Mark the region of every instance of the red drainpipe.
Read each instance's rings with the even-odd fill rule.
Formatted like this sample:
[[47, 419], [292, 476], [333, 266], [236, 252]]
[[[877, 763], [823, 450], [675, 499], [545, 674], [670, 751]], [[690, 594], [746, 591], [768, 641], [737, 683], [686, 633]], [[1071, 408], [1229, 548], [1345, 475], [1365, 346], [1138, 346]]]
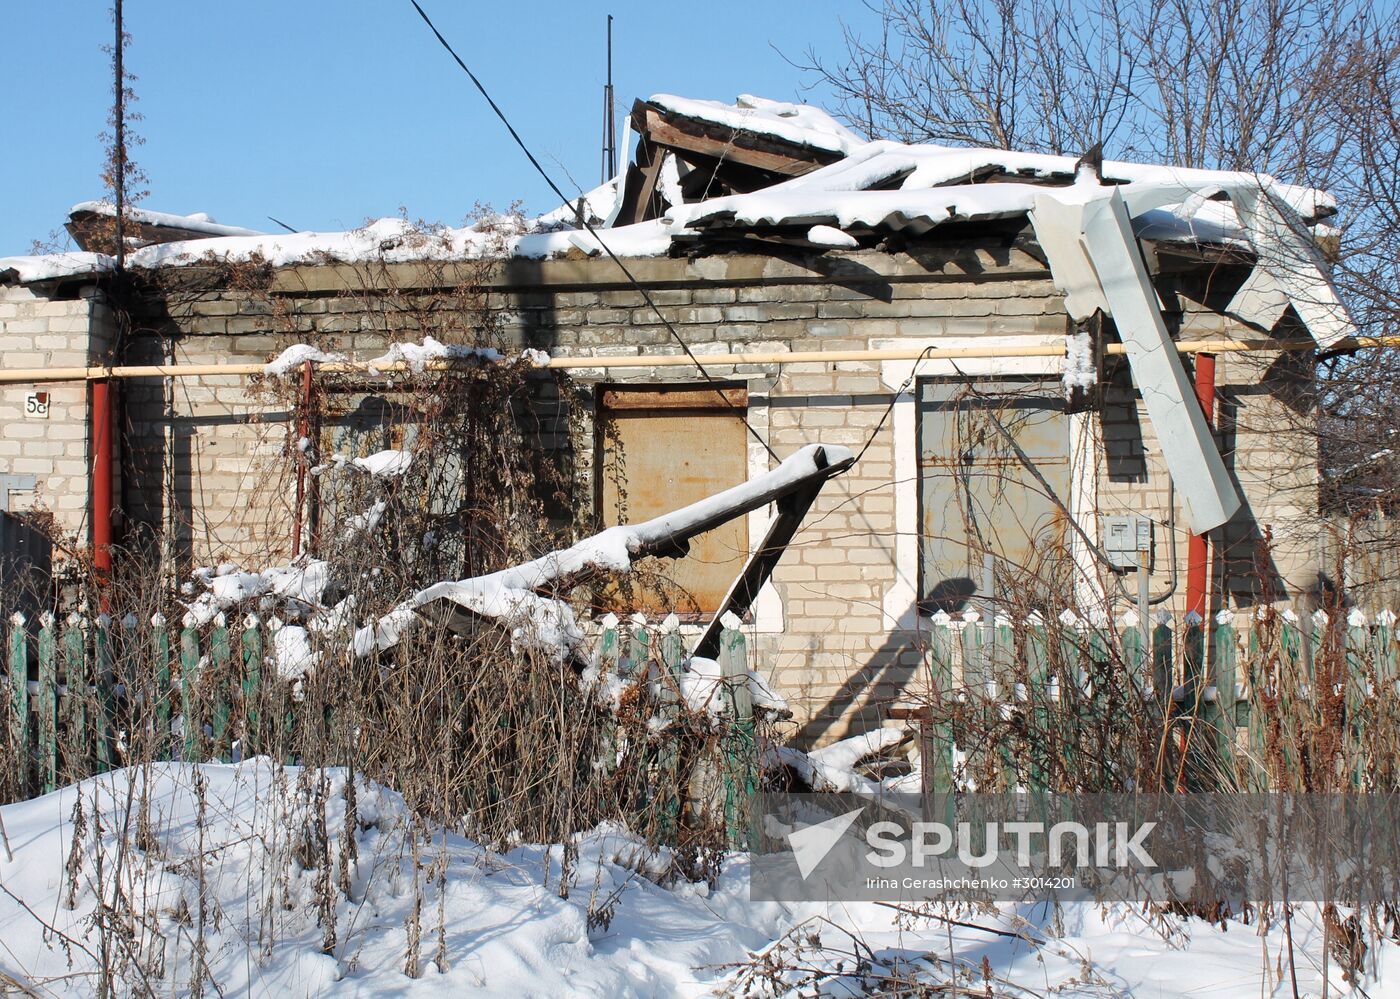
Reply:
[[113, 441], [111, 383], [109, 379], [102, 378], [92, 381], [90, 417], [90, 436], [92, 443], [92, 466], [90, 490], [93, 556], [94, 568], [99, 586], [105, 587], [110, 581], [112, 566], [113, 463], [112, 458]]
[[[1207, 537], [1202, 534], [1191, 534], [1188, 542], [1187, 610], [1206, 618], [1208, 569], [1209, 562]], [[1215, 420], [1214, 411], [1216, 358], [1213, 354], [1197, 353], [1195, 364], [1195, 386], [1197, 399], [1203, 410], [1208, 424], [1213, 428]]]
[[299, 557], [301, 548], [302, 524], [306, 490], [307, 454], [300, 446], [300, 441], [309, 437], [310, 429], [310, 410], [313, 382], [313, 361], [307, 360], [304, 364], [298, 423], [297, 471], [292, 546], [293, 558]]

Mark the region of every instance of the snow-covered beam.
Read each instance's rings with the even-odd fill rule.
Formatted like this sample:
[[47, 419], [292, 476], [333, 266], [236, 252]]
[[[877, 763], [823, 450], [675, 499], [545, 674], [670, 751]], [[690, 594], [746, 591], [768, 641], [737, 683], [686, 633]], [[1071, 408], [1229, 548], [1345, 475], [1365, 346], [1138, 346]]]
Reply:
[[814, 473], [776, 499], [777, 513], [760, 545], [752, 551], [742, 571], [730, 588], [693, 651], [694, 656], [716, 658], [719, 653], [719, 642], [725, 619], [731, 614], [742, 617], [748, 610], [769, 578], [827, 480], [849, 467], [855, 460], [849, 453], [828, 455], [824, 449], [814, 455]]
[[564, 582], [575, 583], [596, 573], [629, 571], [634, 560], [650, 555], [683, 556], [691, 538], [789, 495], [811, 489], [850, 467], [856, 459], [849, 449], [838, 445], [813, 444], [802, 448], [767, 473], [682, 508], [639, 524], [613, 526], [568, 548], [483, 576], [436, 583], [414, 594], [389, 613], [359, 629], [350, 643], [356, 657], [390, 647], [428, 606], [442, 602], [479, 617], [497, 620], [510, 634], [517, 647], [530, 647], [561, 663], [570, 657], [582, 634], [567, 603], [540, 593]]

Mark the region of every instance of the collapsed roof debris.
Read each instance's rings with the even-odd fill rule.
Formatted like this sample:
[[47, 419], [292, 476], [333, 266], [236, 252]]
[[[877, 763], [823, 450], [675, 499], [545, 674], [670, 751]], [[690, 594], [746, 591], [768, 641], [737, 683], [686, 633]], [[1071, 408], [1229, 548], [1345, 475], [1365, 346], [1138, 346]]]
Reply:
[[[1082, 321], [1099, 312], [1113, 317], [1194, 533], [1210, 530], [1227, 520], [1240, 503], [1174, 349], [1150, 275], [1163, 250], [1251, 264], [1253, 270], [1225, 311], [1254, 327], [1271, 328], [1290, 306], [1321, 348], [1334, 347], [1356, 332], [1317, 244], [1335, 234], [1325, 221], [1337, 208], [1326, 192], [1280, 183], [1265, 175], [1106, 161], [1092, 169], [1064, 156], [864, 140], [819, 109], [744, 96], [734, 105], [659, 95], [635, 105], [629, 126], [637, 132], [635, 159], [617, 179], [538, 219], [530, 231], [505, 241], [476, 227], [443, 230], [426, 237], [401, 220], [381, 220], [351, 232], [238, 235], [208, 223], [198, 241], [147, 246], [128, 255], [128, 265], [138, 269], [257, 257], [275, 266], [332, 260], [385, 262], [472, 257], [495, 253], [534, 257], [601, 253], [599, 238], [583, 229], [591, 225], [619, 257], [791, 245], [817, 252], [899, 245], [953, 223], [1027, 224], [1073, 319]], [[113, 260], [95, 252], [0, 258], [0, 280], [27, 282], [82, 277], [111, 269]]]
[[713, 101], [658, 95], [635, 104], [629, 124], [639, 135], [636, 157], [623, 178], [618, 217], [622, 224], [643, 222], [660, 217], [667, 210], [716, 196], [755, 191], [837, 162], [864, 144], [864, 140], [819, 109], [742, 95], [734, 107]]
[[[219, 224], [205, 213], [180, 215], [139, 208], [128, 208], [124, 213], [124, 239], [130, 247], [137, 248], [149, 245], [221, 237], [258, 237], [266, 234], [257, 230]], [[91, 250], [111, 244], [111, 225], [116, 215], [115, 206], [105, 201], [88, 201], [73, 205], [65, 228], [83, 250]]]
[[[477, 621], [490, 621], [507, 631], [515, 649], [528, 650], [558, 664], [572, 660], [582, 635], [571, 608], [559, 596], [607, 572], [629, 572], [635, 560], [650, 556], [676, 558], [688, 555], [691, 538], [773, 503], [778, 512], [764, 540], [757, 546], [691, 654], [708, 660], [717, 657], [719, 630], [742, 618], [779, 561], [800, 523], [826, 482], [850, 468], [856, 459], [850, 449], [837, 445], [812, 444], [800, 448], [768, 472], [696, 502], [641, 523], [611, 527], [570, 547], [482, 576], [438, 582], [418, 591], [379, 619], [371, 619], [353, 633], [348, 651], [361, 658], [391, 647], [424, 616], [460, 633], [470, 632]], [[352, 594], [332, 606], [321, 602], [328, 591], [339, 591], [326, 561], [306, 557], [294, 564], [250, 572], [231, 564], [197, 570], [188, 588], [186, 626], [205, 626], [229, 610], [249, 604], [305, 621], [313, 631], [335, 632], [347, 622], [356, 602]], [[413, 457], [405, 452], [386, 451], [353, 461], [374, 476], [400, 475]], [[382, 500], [370, 512], [376, 518], [385, 512]], [[764, 688], [772, 708], [781, 701]]]

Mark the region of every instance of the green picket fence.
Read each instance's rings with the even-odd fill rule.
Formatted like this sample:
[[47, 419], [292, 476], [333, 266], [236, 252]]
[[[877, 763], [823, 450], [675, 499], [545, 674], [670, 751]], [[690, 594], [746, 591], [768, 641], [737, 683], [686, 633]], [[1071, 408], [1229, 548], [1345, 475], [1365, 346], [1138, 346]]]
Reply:
[[[87, 620], [75, 614], [62, 621], [48, 613], [33, 621], [16, 614], [5, 624], [6, 680], [0, 690], [0, 801], [26, 798], [122, 765], [129, 760], [231, 761], [263, 753], [292, 763], [303, 706], [294, 683], [280, 676], [275, 664], [276, 632], [282, 623], [248, 615], [231, 626], [222, 614], [202, 629], [190, 622], [171, 626], [163, 617]], [[755, 723], [748, 691], [748, 663], [744, 635], [736, 629], [725, 629], [721, 643], [723, 719], [718, 735], [722, 758], [715, 771], [724, 779], [720, 791], [726, 824], [735, 837], [747, 826], [747, 805], [758, 784]], [[594, 642], [595, 665], [601, 672], [627, 677], [671, 678], [656, 685], [664, 714], [681, 721], [680, 680], [686, 667], [686, 650], [678, 628], [609, 620]], [[662, 740], [656, 765], [673, 773], [680, 764], [675, 746]], [[671, 826], [679, 822], [683, 801], [666, 803]]]
[[5, 736], [0, 789], [8, 798], [24, 798], [113, 768], [129, 758], [188, 760], [228, 759], [258, 751], [249, 738], [260, 731], [259, 714], [268, 703], [289, 700], [290, 691], [272, 676], [263, 659], [269, 629], [253, 615], [231, 630], [222, 617], [202, 631], [190, 625], [171, 628], [159, 614], [144, 622], [129, 615], [119, 623], [104, 615], [89, 620], [74, 614], [61, 622], [47, 612], [34, 622], [15, 614], [7, 623], [5, 643], [8, 697], [1, 697]]
[[[1148, 734], [1163, 733], [1182, 749], [1182, 783], [1259, 792], [1279, 786], [1278, 773], [1296, 774], [1305, 761], [1289, 758], [1323, 728], [1333, 730], [1336, 757], [1352, 769], [1343, 782], [1356, 789], [1389, 785], [1400, 763], [1400, 743], [1391, 737], [1400, 722], [1400, 646], [1394, 613], [1350, 611], [1344, 615], [1222, 611], [1213, 622], [1162, 617], [1147, 625], [1135, 618], [1092, 624], [1068, 613], [1049, 623], [1037, 615], [1016, 623], [1000, 615], [988, 620], [971, 611], [959, 619], [936, 614], [926, 638], [924, 662], [929, 705], [922, 715], [925, 787], [938, 793], [969, 786], [969, 774], [991, 775], [985, 790], [1049, 790], [1081, 778], [1084, 787], [1115, 786], [1100, 769], [1120, 763], [1082, 750], [1094, 744], [1094, 728], [1114, 724]], [[1051, 760], [1042, 756], [1053, 747], [1078, 747], [1082, 758]]]
[[[691, 787], [688, 803], [678, 799], [665, 802], [664, 830], [671, 833], [677, 828], [683, 806], [705, 810], [719, 807], [730, 843], [738, 845], [748, 841], [749, 807], [759, 785], [760, 769], [756, 725], [749, 685], [749, 663], [745, 636], [739, 628], [726, 626], [721, 632], [719, 662], [721, 678], [713, 702], [718, 723], [715, 737], [718, 753], [700, 771], [715, 778]], [[640, 615], [622, 623], [613, 615], [606, 616], [595, 648], [593, 667], [601, 683], [611, 676], [625, 682], [647, 677], [658, 686], [662, 720], [675, 722], [685, 713], [681, 701], [681, 688], [688, 661], [684, 640], [673, 620], [652, 626]], [[680, 762], [676, 740], [662, 742], [654, 764], [662, 771], [661, 786], [673, 786]]]

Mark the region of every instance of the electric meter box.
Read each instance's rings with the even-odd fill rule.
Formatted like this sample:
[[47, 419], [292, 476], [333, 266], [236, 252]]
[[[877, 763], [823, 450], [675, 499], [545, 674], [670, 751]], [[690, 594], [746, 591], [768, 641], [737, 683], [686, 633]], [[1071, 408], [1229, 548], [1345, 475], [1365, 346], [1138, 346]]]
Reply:
[[1150, 568], [1153, 553], [1152, 522], [1149, 518], [1135, 515], [1102, 516], [1102, 545], [1104, 553], [1115, 568], [1124, 569]]

